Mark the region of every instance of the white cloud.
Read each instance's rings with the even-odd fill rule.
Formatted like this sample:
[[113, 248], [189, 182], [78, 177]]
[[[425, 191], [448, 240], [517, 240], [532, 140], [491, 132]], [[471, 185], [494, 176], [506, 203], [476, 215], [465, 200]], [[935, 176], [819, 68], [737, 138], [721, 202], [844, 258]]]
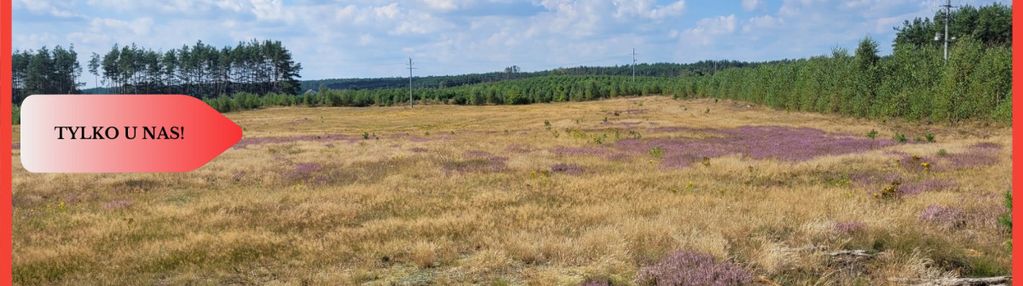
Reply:
[[769, 15], [763, 15], [750, 18], [743, 26], [742, 31], [745, 32], [751, 32], [768, 29], [774, 28], [780, 25], [784, 24], [784, 20], [780, 18]]
[[12, 4], [13, 9], [17, 9], [22, 8], [34, 13], [41, 14], [45, 14], [56, 17], [71, 17], [75, 15], [70, 8], [66, 7], [67, 3], [62, 1], [38, 0], [15, 0]]
[[124, 32], [129, 32], [137, 36], [145, 35], [149, 33], [153, 23], [153, 18], [144, 17], [129, 21], [109, 18], [94, 18], [90, 23], [90, 30], [99, 33]]
[[653, 0], [615, 0], [611, 2], [617, 7], [615, 13], [615, 17], [620, 19], [635, 16], [653, 19], [660, 19], [677, 16], [681, 15], [685, 8], [685, 1], [679, 0], [667, 5], [658, 6]]
[[292, 20], [296, 15], [290, 10], [284, 8], [281, 0], [250, 0], [249, 11], [259, 19], [262, 20], [286, 20], [284, 21]]
[[[420, 34], [427, 34], [447, 29], [452, 25], [440, 18], [435, 17], [430, 14], [418, 12], [409, 12], [402, 15], [395, 28], [391, 30], [391, 33], [395, 35]], [[388, 18], [393, 19], [393, 16]]]
[[390, 19], [394, 19], [398, 14], [399, 9], [397, 3], [391, 3], [391, 4], [384, 6], [377, 7], [373, 8], [374, 14], [378, 17]]
[[721, 35], [730, 34], [734, 32], [736, 28], [736, 18], [733, 13], [732, 15], [701, 19], [697, 22], [697, 26], [685, 31], [683, 40], [702, 45], [708, 45], [712, 43], [714, 38]]
[[664, 6], [656, 8], [650, 11], [649, 17], [655, 19], [661, 19], [667, 17], [679, 16], [684, 11], [685, 7], [685, 1], [680, 0], [671, 4]]
[[760, 7], [764, 4], [764, 0], [742, 0], [742, 7], [747, 11], [751, 11], [756, 9]]
[[445, 11], [449, 11], [457, 9], [458, 7], [454, 0], [424, 0], [428, 7], [438, 10]]

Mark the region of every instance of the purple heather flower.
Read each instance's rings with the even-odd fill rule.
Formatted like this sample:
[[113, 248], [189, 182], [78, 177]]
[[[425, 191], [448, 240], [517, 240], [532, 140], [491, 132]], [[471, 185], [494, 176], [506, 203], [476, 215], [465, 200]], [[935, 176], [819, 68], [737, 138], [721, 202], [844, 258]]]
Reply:
[[711, 286], [746, 285], [752, 283], [752, 274], [744, 268], [733, 263], [720, 261], [708, 254], [686, 251], [679, 251], [669, 255], [656, 264], [643, 267], [639, 270], [638, 278], [639, 284], [650, 285], [707, 285]]
[[954, 228], [962, 226], [965, 224], [966, 220], [965, 212], [959, 208], [937, 205], [930, 205], [922, 211], [919, 217], [922, 221], [938, 225], [943, 227]]

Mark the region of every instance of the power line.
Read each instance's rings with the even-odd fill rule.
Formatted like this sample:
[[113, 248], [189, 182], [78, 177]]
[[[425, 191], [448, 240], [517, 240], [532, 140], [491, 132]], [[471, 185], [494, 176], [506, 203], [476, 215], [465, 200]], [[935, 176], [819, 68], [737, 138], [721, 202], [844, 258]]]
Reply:
[[413, 97], [413, 82], [412, 84], [413, 76], [413, 69], [415, 69], [413, 66], [412, 58], [410, 56], [409, 59], [408, 65], [409, 71], [409, 100], [410, 108], [414, 108]]
[[946, 0], [946, 4], [939, 6], [945, 9], [944, 18], [945, 16], [944, 27], [943, 41], [944, 49], [944, 59], [947, 63], [949, 57], [948, 50], [950, 40], [949, 29], [949, 23], [951, 22], [952, 18], [951, 14], [951, 10], [954, 6], [951, 5], [951, 0]]

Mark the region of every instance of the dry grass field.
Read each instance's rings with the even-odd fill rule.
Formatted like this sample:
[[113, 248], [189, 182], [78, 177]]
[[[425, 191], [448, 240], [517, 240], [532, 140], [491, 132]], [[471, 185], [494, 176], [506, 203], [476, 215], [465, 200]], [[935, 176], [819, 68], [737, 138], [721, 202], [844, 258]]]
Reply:
[[[702, 283], [784, 285], [864, 285], [897, 284], [944, 277], [1007, 275], [1010, 263], [1008, 230], [997, 223], [1011, 179], [1011, 129], [975, 124], [955, 127], [898, 122], [880, 122], [816, 114], [776, 111], [739, 102], [642, 97], [591, 102], [508, 106], [440, 106], [349, 108], [276, 108], [227, 114], [245, 130], [243, 141], [201, 169], [183, 174], [30, 174], [20, 168], [17, 149], [14, 160], [14, 277], [17, 284], [137, 284], [425, 285], [476, 284], [495, 285], [629, 285]], [[892, 139], [896, 132], [907, 135], [907, 144]], [[866, 136], [872, 129], [878, 132], [875, 140]], [[925, 142], [929, 131], [936, 142]]]

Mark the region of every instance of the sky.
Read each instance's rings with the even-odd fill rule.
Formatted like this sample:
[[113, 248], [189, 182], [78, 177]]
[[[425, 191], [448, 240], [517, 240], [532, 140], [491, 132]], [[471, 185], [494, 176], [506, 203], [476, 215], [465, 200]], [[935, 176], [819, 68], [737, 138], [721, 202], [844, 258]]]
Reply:
[[[412, 56], [417, 75], [440, 75], [499, 71], [514, 64], [526, 71], [585, 65], [624, 65], [632, 63], [632, 48], [641, 63], [670, 62], [685, 63], [703, 60], [726, 60], [760, 61], [825, 55], [838, 46], [853, 50], [859, 40], [869, 36], [879, 42], [883, 53], [890, 53], [895, 27], [905, 20], [934, 15], [943, 0], [513, 0], [439, 0], [393, 1], [361, 0], [334, 1], [292, 0], [174, 0], [152, 1], [120, 0], [13, 0], [13, 43], [15, 50], [74, 45], [84, 69], [89, 54], [107, 52], [113, 44], [135, 44], [162, 51], [201, 41], [221, 47], [253, 39], [281, 40], [303, 66], [302, 79], [408, 76], [407, 59]], [[1011, 5], [1009, 0], [954, 0], [954, 5], [984, 5], [996, 2]], [[87, 71], [82, 79], [90, 87], [96, 86]]]

